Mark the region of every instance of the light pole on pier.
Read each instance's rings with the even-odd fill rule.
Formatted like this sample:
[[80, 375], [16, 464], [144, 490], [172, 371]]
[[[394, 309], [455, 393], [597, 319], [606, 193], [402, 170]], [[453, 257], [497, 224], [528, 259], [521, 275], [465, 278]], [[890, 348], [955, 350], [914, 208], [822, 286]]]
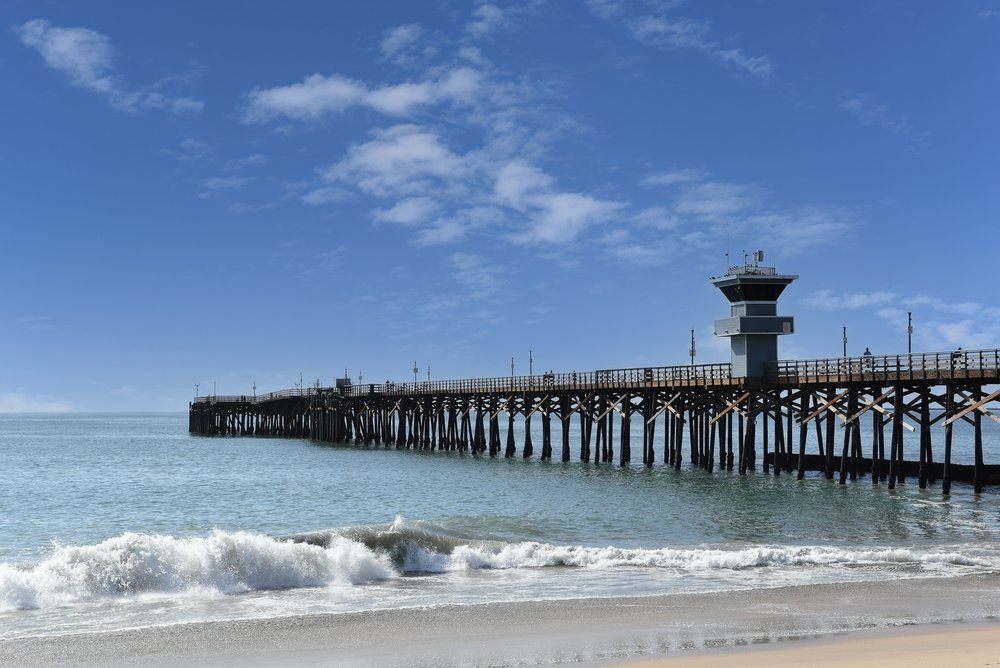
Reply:
[[196, 393], [196, 398], [198, 398], [199, 394], [200, 383], [195, 383]]
[[217, 397], [216, 381], [213, 380], [213, 396]]
[[515, 362], [514, 356], [512, 356], [511, 359], [511, 377], [514, 378]]
[[429, 382], [431, 379], [431, 369], [430, 365], [428, 365], [427, 370], [427, 381]]
[[695, 363], [696, 352], [695, 337], [695, 330], [691, 328], [691, 335], [689, 355], [690, 355], [691, 363], [692, 367]]
[[843, 357], [847, 357], [847, 345], [848, 341], [847, 332], [847, 328], [846, 323], [843, 327], [843, 334], [842, 338], [843, 346]]
[[419, 369], [415, 360], [414, 365], [412, 371], [413, 371], [414, 379], [414, 383], [418, 382], [417, 381], [419, 370]]
[[913, 331], [912, 320], [912, 313], [911, 310], [908, 314], [908, 325], [907, 329], [908, 337], [908, 354], [912, 354], [912, 335]]
[[533, 376], [533, 352], [530, 348], [529, 351], [529, 377]]
[[253, 392], [253, 397], [256, 398], [256, 386], [255, 381], [252, 386]]

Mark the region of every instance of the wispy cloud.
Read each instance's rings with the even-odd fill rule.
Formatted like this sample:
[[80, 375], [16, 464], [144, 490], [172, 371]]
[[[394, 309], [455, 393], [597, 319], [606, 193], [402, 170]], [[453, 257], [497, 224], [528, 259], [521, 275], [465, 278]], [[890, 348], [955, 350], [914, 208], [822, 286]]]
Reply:
[[390, 29], [386, 31], [380, 45], [382, 58], [401, 64], [407, 63], [413, 60], [413, 52], [422, 34], [422, 27], [418, 24], [404, 24]]
[[264, 167], [268, 162], [267, 156], [261, 154], [253, 154], [243, 158], [232, 160], [225, 164], [226, 171], [233, 171], [238, 172], [253, 168], [257, 168]]
[[477, 7], [473, 12], [473, 18], [465, 27], [466, 32], [477, 38], [485, 37], [499, 31], [509, 25], [510, 19], [508, 12], [494, 4], [486, 3]]
[[828, 289], [823, 289], [804, 299], [805, 304], [826, 310], [850, 310], [883, 305], [893, 302], [897, 296], [890, 292], [878, 291], [867, 293], [848, 293], [840, 294]]
[[[660, 205], [648, 207], [620, 221], [629, 234], [608, 234], [603, 239], [607, 251], [616, 257], [645, 264], [661, 263], [678, 253], [714, 249], [724, 246], [733, 237], [753, 243], [766, 239], [770, 245], [787, 253], [799, 253], [826, 243], [847, 231], [855, 222], [849, 212], [833, 207], [814, 206], [786, 208], [770, 203], [770, 194], [754, 184], [722, 182], [704, 170], [681, 168], [666, 172], [656, 172], [641, 179], [640, 184], [650, 188], [661, 188], [664, 192]], [[669, 230], [668, 239], [661, 235]]]
[[82, 27], [57, 27], [42, 19], [34, 19], [18, 27], [17, 31], [23, 43], [38, 52], [48, 66], [65, 74], [72, 85], [89, 90], [105, 97], [114, 109], [129, 112], [144, 110], [160, 110], [175, 114], [196, 114], [201, 112], [204, 106], [202, 102], [189, 97], [170, 97], [153, 90], [128, 90], [123, 84], [114, 67], [114, 50], [108, 37], [98, 32]]
[[390, 209], [376, 209], [373, 213], [373, 219], [378, 222], [386, 222], [404, 225], [416, 225], [427, 221], [440, 211], [440, 206], [434, 199], [425, 196], [405, 198], [397, 202]]
[[918, 152], [927, 148], [928, 144], [926, 133], [920, 131], [903, 115], [893, 113], [887, 105], [874, 101], [870, 95], [863, 93], [841, 100], [841, 107], [854, 116], [864, 125], [877, 127], [887, 131], [903, 140], [911, 151]]
[[770, 58], [762, 55], [749, 55], [739, 48], [722, 44], [711, 36], [711, 24], [707, 21], [674, 16], [667, 13], [681, 3], [659, 3], [658, 12], [629, 17], [628, 10], [633, 6], [611, 0], [592, 0], [587, 4], [593, 14], [605, 20], [619, 22], [626, 28], [632, 37], [642, 43], [664, 49], [697, 51], [728, 65], [736, 67], [762, 79], [769, 77], [773, 69]]
[[668, 172], [664, 172], [650, 175], [642, 179], [641, 185], [650, 186], [657, 186], [686, 184], [705, 180], [710, 175], [702, 170], [688, 168], [686, 169], [679, 169]]
[[906, 296], [889, 291], [876, 291], [865, 293], [841, 293], [828, 289], [823, 289], [804, 299], [804, 304], [827, 311], [869, 310], [897, 331], [905, 331], [909, 321], [908, 314], [912, 313], [917, 324], [914, 329], [917, 340], [923, 349], [932, 351], [953, 349], [958, 346], [973, 349], [994, 346], [1000, 335], [1000, 308], [988, 306], [974, 302], [955, 302], [927, 295]]
[[432, 105], [444, 102], [461, 103], [471, 101], [480, 87], [480, 73], [471, 67], [456, 67], [433, 78], [417, 82], [407, 82], [370, 89], [364, 83], [336, 74], [325, 76], [318, 74], [309, 75], [300, 83], [264, 89], [255, 89], [248, 94], [248, 104], [243, 116], [244, 123], [263, 123], [281, 117], [302, 121], [314, 121], [330, 114], [343, 112], [353, 107], [366, 107], [390, 116], [405, 116]]
[[202, 186], [210, 190], [229, 190], [242, 189], [254, 181], [254, 177], [212, 177], [202, 180]]
[[0, 413], [49, 413], [72, 412], [73, 404], [66, 401], [49, 399], [20, 393], [0, 393]]
[[207, 156], [211, 151], [209, 145], [204, 141], [195, 137], [189, 137], [179, 141], [179, 149], [177, 153], [178, 157], [183, 161], [197, 161]]
[[233, 176], [229, 177], [212, 177], [203, 179], [201, 183], [204, 190], [199, 196], [204, 199], [217, 196], [225, 192], [239, 191], [245, 188], [256, 180], [255, 177], [241, 176]]

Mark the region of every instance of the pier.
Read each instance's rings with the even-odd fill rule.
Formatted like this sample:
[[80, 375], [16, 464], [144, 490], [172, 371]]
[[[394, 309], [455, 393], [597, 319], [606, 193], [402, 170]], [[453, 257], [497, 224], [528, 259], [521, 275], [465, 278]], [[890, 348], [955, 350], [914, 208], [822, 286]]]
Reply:
[[[428, 382], [367, 384], [293, 389], [256, 396], [200, 396], [189, 404], [189, 430], [200, 435], [300, 438], [326, 442], [421, 450], [455, 451], [490, 457], [518, 457], [603, 464], [685, 467], [712, 471], [804, 476], [810, 470], [842, 483], [864, 478], [892, 489], [912, 478], [922, 488], [937, 484], [946, 496], [953, 482], [971, 483], [976, 493], [1000, 482], [1000, 464], [987, 465], [983, 458], [983, 419], [1000, 420], [988, 407], [1000, 392], [1000, 349], [790, 360], [777, 359], [777, 337], [794, 332], [793, 318], [775, 314], [778, 295], [797, 277], [777, 274], [773, 268], [744, 264], [713, 280], [731, 302], [730, 317], [716, 321], [716, 335], [730, 337], [734, 355], [731, 363], [647, 367]], [[972, 464], [952, 463], [955, 428], [971, 431]], [[904, 431], [919, 442], [908, 460], [904, 455]]]

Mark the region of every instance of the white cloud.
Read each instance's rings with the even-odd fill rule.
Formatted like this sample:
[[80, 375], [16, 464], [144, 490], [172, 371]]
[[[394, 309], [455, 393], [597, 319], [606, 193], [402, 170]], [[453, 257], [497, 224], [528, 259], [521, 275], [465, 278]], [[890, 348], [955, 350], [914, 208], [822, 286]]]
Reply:
[[857, 293], [837, 294], [828, 289], [823, 289], [802, 301], [808, 305], [827, 310], [839, 310], [865, 308], [884, 305], [892, 302], [897, 299], [896, 295], [890, 292], [882, 291], [877, 291], [869, 293]]
[[637, 227], [648, 228], [659, 230], [670, 230], [677, 229], [681, 223], [679, 217], [666, 207], [659, 206], [643, 209], [633, 216], [631, 220], [635, 223]]
[[73, 406], [70, 402], [57, 400], [55, 401], [18, 393], [0, 393], [0, 413], [56, 413], [73, 411]]
[[415, 244], [422, 247], [444, 245], [459, 241], [468, 234], [469, 228], [460, 218], [441, 218], [436, 220], [430, 225], [420, 230], [415, 237]]
[[616, 17], [622, 13], [624, 9], [623, 4], [620, 0], [587, 0], [586, 4], [589, 10], [595, 15], [604, 20], [610, 20]]
[[687, 19], [670, 20], [662, 16], [644, 16], [631, 22], [629, 26], [634, 37], [640, 41], [671, 48], [695, 48], [705, 50], [710, 48], [710, 44], [706, 39], [710, 30], [709, 23]]
[[427, 106], [435, 101], [435, 91], [430, 83], [424, 82], [422, 83], [404, 83], [386, 87], [370, 92], [365, 99], [366, 104], [380, 113], [399, 116], [407, 114], [412, 108], [420, 106]]
[[584, 194], [562, 192], [530, 196], [530, 201], [538, 210], [529, 222], [528, 229], [514, 235], [514, 240], [519, 243], [565, 243], [575, 240], [584, 229], [590, 225], [606, 221], [626, 205], [619, 202], [603, 201]]
[[473, 20], [468, 23], [465, 27], [466, 31], [474, 37], [480, 38], [485, 37], [506, 27], [509, 22], [509, 18], [506, 12], [502, 9], [493, 4], [487, 3], [479, 6], [472, 12]]
[[422, 197], [410, 197], [399, 201], [389, 209], [378, 209], [373, 212], [373, 218], [378, 222], [386, 222], [404, 225], [416, 225], [424, 222], [436, 214], [440, 210], [440, 206], [433, 198], [420, 196]]
[[480, 73], [468, 67], [458, 67], [445, 72], [438, 77], [419, 82], [407, 82], [370, 89], [362, 83], [337, 74], [326, 76], [315, 74], [309, 75], [300, 83], [266, 89], [255, 89], [248, 94], [248, 104], [243, 116], [244, 123], [264, 123], [280, 117], [303, 121], [310, 121], [357, 106], [366, 107], [386, 115], [405, 116], [425, 107], [447, 102], [458, 103], [468, 102], [480, 87]]
[[251, 168], [256, 168], [265, 166], [268, 161], [267, 157], [262, 154], [254, 154], [243, 158], [230, 161], [224, 167], [230, 171], [240, 171]]
[[490, 264], [487, 258], [476, 254], [459, 252], [451, 255], [449, 259], [453, 269], [453, 275], [458, 283], [468, 292], [480, 298], [487, 297], [498, 292], [504, 287], [505, 283], [502, 277], [507, 273], [504, 268]]
[[297, 120], [315, 120], [326, 114], [346, 109], [359, 103], [368, 92], [363, 85], [338, 75], [326, 77], [319, 74], [313, 74], [306, 77], [301, 83], [267, 89], [255, 89], [248, 95], [249, 103], [243, 119], [247, 122], [256, 123], [268, 121], [276, 117], [283, 116]]
[[756, 239], [767, 239], [773, 248], [783, 253], [799, 252], [811, 247], [821, 246], [845, 235], [854, 224], [854, 217], [848, 212], [837, 208], [811, 207], [802, 207], [794, 209], [766, 212], [745, 217], [741, 224], [750, 237]]
[[210, 149], [207, 143], [200, 139], [196, 138], [184, 138], [179, 144], [180, 151], [179, 156], [181, 160], [188, 161], [195, 161], [204, 157], [210, 153]]
[[215, 191], [224, 190], [236, 190], [244, 188], [256, 179], [253, 177], [212, 177], [202, 180], [202, 186], [207, 189]]
[[715, 182], [696, 183], [683, 192], [676, 202], [675, 207], [676, 212], [683, 215], [691, 215], [697, 218], [712, 220], [735, 215], [759, 205], [762, 199], [760, 192], [753, 186], [741, 184], [734, 184]]
[[[707, 21], [701, 21], [685, 18], [671, 18], [663, 14], [657, 15], [646, 15], [631, 19], [626, 19], [625, 23], [633, 37], [641, 42], [668, 49], [689, 49], [702, 52], [726, 64], [738, 67], [757, 77], [767, 78], [772, 72], [771, 60], [766, 56], [756, 56], [748, 55], [738, 48], [725, 48], [709, 37], [711, 26]], [[597, 3], [598, 11], [592, 3], [591, 9], [597, 15], [609, 20], [618, 17], [619, 11], [605, 11], [603, 5], [607, 4], [617, 10], [621, 7], [607, 3]]]
[[806, 298], [804, 303], [825, 310], [847, 310], [870, 309], [894, 331], [905, 332], [912, 312], [914, 327], [914, 340], [918, 349], [933, 351], [951, 350], [960, 346], [966, 349], [993, 347], [1000, 336], [1000, 308], [986, 306], [973, 302], [951, 302], [940, 298], [923, 295], [913, 296], [903, 296], [887, 291], [876, 291], [868, 293], [839, 293], [829, 289], [823, 289]]
[[329, 181], [348, 182], [370, 194], [389, 197], [421, 194], [442, 184], [460, 183], [464, 170], [463, 158], [451, 152], [434, 132], [412, 125], [398, 125], [387, 129], [375, 131], [372, 141], [350, 147], [345, 158], [324, 171], [324, 178]]
[[494, 185], [494, 194], [498, 202], [506, 206], [519, 210], [524, 208], [523, 200], [526, 194], [550, 188], [554, 182], [553, 178], [539, 169], [521, 160], [514, 160], [504, 165], [498, 172]]
[[765, 56], [749, 56], [743, 53], [741, 49], [734, 48], [732, 49], [715, 49], [711, 52], [724, 62], [735, 65], [758, 77], [767, 77], [771, 72], [772, 68], [771, 63], [769, 58]]
[[879, 127], [904, 140], [907, 146], [911, 151], [916, 152], [928, 148], [926, 133], [919, 131], [905, 116], [892, 113], [888, 106], [874, 101], [869, 94], [861, 93], [841, 101], [841, 107], [854, 116], [864, 125]]
[[301, 198], [303, 202], [312, 205], [321, 205], [345, 201], [351, 199], [354, 195], [349, 191], [343, 188], [331, 187], [321, 187], [309, 191]]
[[387, 30], [381, 44], [381, 50], [383, 58], [399, 62], [409, 61], [408, 53], [420, 38], [423, 29], [417, 24], [404, 24]]
[[23, 43], [39, 52], [48, 66], [66, 74], [74, 85], [107, 95], [114, 93], [117, 88], [113, 75], [113, 49], [109, 39], [103, 34], [84, 28], [54, 28], [47, 20], [37, 19], [28, 22], [17, 28]]
[[641, 181], [641, 185], [651, 186], [687, 184], [704, 180], [709, 177], [708, 173], [702, 170], [688, 168], [686, 169], [679, 169], [668, 172], [653, 174], [646, 177]]
[[187, 97], [169, 97], [154, 91], [128, 91], [123, 87], [114, 67], [114, 50], [108, 37], [95, 31], [81, 27], [65, 28], [52, 26], [47, 20], [36, 19], [19, 26], [17, 30], [23, 43], [38, 52], [48, 66], [65, 74], [73, 85], [103, 95], [114, 109], [131, 112], [147, 109], [167, 111], [179, 115], [200, 113], [204, 106], [203, 102]]

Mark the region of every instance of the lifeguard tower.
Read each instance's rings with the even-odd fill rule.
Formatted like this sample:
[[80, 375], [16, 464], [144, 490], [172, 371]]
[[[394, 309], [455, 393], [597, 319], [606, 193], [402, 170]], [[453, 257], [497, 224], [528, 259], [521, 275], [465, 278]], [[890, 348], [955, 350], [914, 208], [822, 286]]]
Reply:
[[761, 266], [764, 256], [763, 251], [757, 251], [752, 254], [753, 264], [744, 253], [744, 265], [730, 266], [724, 276], [711, 278], [712, 283], [722, 291], [731, 304], [731, 317], [715, 320], [715, 335], [731, 338], [731, 350], [732, 374], [734, 378], [763, 379], [767, 363], [778, 360], [777, 336], [794, 333], [794, 317], [777, 315], [777, 300], [787, 286], [799, 276], [778, 274], [774, 267]]

